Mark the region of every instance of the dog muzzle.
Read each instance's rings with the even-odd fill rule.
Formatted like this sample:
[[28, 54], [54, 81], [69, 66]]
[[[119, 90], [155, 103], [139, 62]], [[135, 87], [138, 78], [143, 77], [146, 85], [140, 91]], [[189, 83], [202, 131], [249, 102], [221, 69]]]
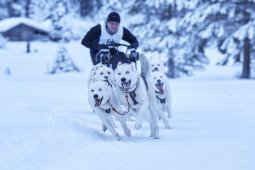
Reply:
[[103, 96], [101, 99], [97, 98], [94, 99], [95, 103], [96, 108], [97, 107], [100, 106], [103, 100]]
[[131, 80], [128, 81], [120, 83], [122, 84], [122, 88], [126, 91], [128, 91], [131, 87]]

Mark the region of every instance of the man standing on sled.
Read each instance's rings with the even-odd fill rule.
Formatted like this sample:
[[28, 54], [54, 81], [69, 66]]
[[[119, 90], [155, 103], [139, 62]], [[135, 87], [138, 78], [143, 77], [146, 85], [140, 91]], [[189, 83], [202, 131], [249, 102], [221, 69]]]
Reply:
[[[114, 46], [115, 43], [120, 43], [121, 39], [129, 43], [130, 44], [128, 48], [135, 48], [135, 50], [138, 46], [138, 42], [137, 39], [127, 28], [120, 26], [120, 15], [116, 12], [111, 12], [108, 16], [105, 24], [98, 24], [90, 29], [87, 33], [82, 40], [81, 44], [85, 46], [86, 47], [90, 48], [90, 53], [93, 64], [94, 65], [99, 63], [100, 62], [96, 58], [97, 53], [101, 50], [104, 49], [109, 49], [111, 57], [110, 61], [106, 61], [111, 63], [113, 70], [117, 67], [118, 62], [120, 61], [124, 63], [128, 63], [129, 62], [128, 58], [126, 58], [124, 53], [117, 50]], [[113, 44], [113, 46], [110, 45]]]

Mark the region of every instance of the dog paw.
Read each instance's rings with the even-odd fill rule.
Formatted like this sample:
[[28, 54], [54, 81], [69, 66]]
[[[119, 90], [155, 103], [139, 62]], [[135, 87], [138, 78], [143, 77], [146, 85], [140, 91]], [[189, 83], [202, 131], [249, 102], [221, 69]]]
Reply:
[[152, 139], [160, 139], [160, 137], [158, 135], [156, 138], [156, 136]]
[[150, 137], [153, 139], [160, 139], [159, 135], [151, 134], [150, 133]]
[[103, 123], [102, 127], [102, 131], [104, 132], [108, 129], [107, 128]]
[[131, 135], [131, 131], [129, 129], [125, 131], [125, 134], [130, 137]]
[[165, 129], [171, 129], [171, 126], [167, 124], [166, 126], [165, 124]]
[[117, 134], [116, 139], [117, 141], [121, 141], [121, 137], [118, 135]]

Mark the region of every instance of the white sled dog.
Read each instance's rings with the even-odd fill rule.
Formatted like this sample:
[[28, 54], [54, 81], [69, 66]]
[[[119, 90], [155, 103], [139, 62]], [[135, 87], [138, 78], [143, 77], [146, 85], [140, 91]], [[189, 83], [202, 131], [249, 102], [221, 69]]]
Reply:
[[[154, 110], [150, 107], [149, 106], [149, 100], [147, 94], [146, 86], [143, 79], [141, 77], [135, 67], [134, 63], [129, 64], [125, 63], [124, 64], [120, 63], [118, 63], [117, 67], [114, 73], [114, 75], [116, 86], [116, 93], [119, 101], [126, 109], [126, 113], [129, 115], [133, 115], [136, 119], [135, 126], [136, 130], [141, 128], [143, 119], [145, 118], [148, 120], [150, 127], [151, 131], [151, 135], [150, 136], [156, 139], [160, 138], [159, 137], [159, 132], [157, 122], [157, 116]], [[150, 109], [150, 116], [148, 113], [148, 109]]]
[[91, 80], [96, 79], [100, 79], [105, 78], [105, 81], [108, 81], [112, 86], [114, 83], [113, 84], [114, 80], [114, 73], [112, 69], [100, 63], [96, 65], [93, 65], [91, 69], [89, 74], [88, 85], [89, 87], [89, 85], [91, 81]]
[[164, 64], [163, 64], [162, 60], [158, 57], [148, 59], [143, 55], [140, 56], [141, 65], [145, 65], [142, 68], [142, 75], [146, 80], [148, 87], [148, 94], [150, 98], [150, 104], [157, 108], [157, 113], [159, 118], [162, 119], [165, 126], [165, 128], [170, 128], [169, 122], [168, 121], [165, 116], [164, 112], [167, 112], [167, 117], [168, 119], [172, 118], [171, 109], [171, 89], [169, 83], [169, 81], [164, 72], [163, 69]]
[[[90, 70], [88, 82], [88, 88], [90, 83], [93, 80], [99, 80], [103, 81], [108, 82], [111, 87], [114, 86], [114, 74], [113, 70], [105, 65], [104, 65], [100, 63], [97, 64], [92, 66], [91, 70]], [[116, 126], [112, 117], [109, 117], [109, 118], [111, 121], [113, 126], [116, 127]], [[105, 127], [103, 123], [102, 128], [102, 130], [105, 131], [107, 130], [106, 125]]]
[[125, 134], [128, 136], [132, 136], [130, 130], [127, 126], [124, 116], [120, 114], [123, 114], [122, 108], [120, 108], [117, 101], [115, 96], [112, 91], [112, 89], [109, 84], [110, 83], [100, 80], [92, 80], [89, 85], [88, 98], [89, 103], [90, 105], [102, 121], [104, 125], [117, 140], [121, 140], [120, 136], [119, 135], [114, 128], [114, 127], [110, 119], [111, 116], [113, 115], [118, 119], [121, 124]]
[[[114, 114], [114, 112], [118, 114], [123, 114], [123, 110], [120, 110], [123, 108], [119, 108], [119, 105], [116, 99], [113, 88], [116, 86], [113, 83], [114, 76], [113, 71], [112, 69], [106, 66], [101, 64], [96, 64], [98, 65], [93, 66], [90, 72], [90, 75], [88, 81], [88, 90], [89, 88], [88, 96], [88, 100], [91, 107], [99, 116], [101, 119], [103, 123], [102, 128], [104, 132], [108, 129], [116, 138], [116, 131], [111, 129], [116, 127], [113, 120], [113, 116], [119, 120], [123, 127], [126, 134], [126, 135], [130, 136], [130, 131], [127, 127], [125, 122], [125, 118], [121, 115], [118, 115]], [[100, 109], [102, 112], [102, 108], [106, 108], [104, 107], [108, 107], [108, 109], [104, 110], [107, 113], [103, 119], [99, 111]], [[105, 99], [100, 102], [100, 100], [102, 97]], [[95, 94], [96, 90], [98, 90], [97, 94]], [[112, 110], [113, 108], [117, 110], [113, 111]], [[101, 96], [99, 96], [100, 92]], [[105, 103], [106, 99], [107, 103]], [[118, 136], [117, 134], [117, 138], [119, 138]], [[99, 95], [98, 99], [97, 98]]]

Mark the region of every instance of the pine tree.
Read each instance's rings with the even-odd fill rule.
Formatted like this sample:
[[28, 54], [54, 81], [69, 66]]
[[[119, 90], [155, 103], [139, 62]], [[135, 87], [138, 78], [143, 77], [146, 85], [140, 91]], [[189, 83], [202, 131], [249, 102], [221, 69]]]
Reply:
[[8, 0], [4, 0], [0, 1], [0, 20], [8, 17], [9, 16], [8, 12], [8, 8], [6, 7], [8, 7], [7, 3], [8, 5]]
[[75, 65], [70, 56], [68, 53], [67, 49], [63, 46], [61, 46], [58, 51], [56, 57], [55, 61], [54, 62], [53, 68], [49, 71], [49, 74], [63, 73], [68, 72], [77, 71], [75, 72], [80, 72], [79, 68]]
[[167, 77], [177, 77], [181, 74], [191, 74], [192, 70], [195, 69], [202, 68], [204, 63], [208, 63], [206, 59], [201, 48], [196, 47], [188, 43], [191, 41], [199, 42], [195, 33], [190, 33], [180, 29], [178, 24], [180, 19], [184, 15], [183, 12], [186, 9], [180, 9], [175, 2], [168, 1], [164, 0], [158, 1], [149, 1], [149, 0], [141, 2], [135, 0], [134, 5], [131, 9], [130, 12], [131, 15], [137, 12], [141, 15], [140, 23], [133, 24], [133, 28], [139, 37], [140, 42], [143, 46], [143, 50], [149, 52], [156, 52], [162, 57], [167, 59], [168, 69]]
[[220, 62], [221, 65], [225, 65], [231, 60], [237, 63], [243, 62], [241, 78], [250, 78], [250, 68], [254, 54], [254, 21], [255, 2], [247, 0], [234, 0], [224, 1], [212, 0], [198, 3], [195, 10], [190, 11], [186, 13], [185, 17], [181, 21], [184, 29], [189, 31], [196, 32], [199, 39], [204, 39], [205, 43], [211, 43], [216, 40], [218, 49], [224, 54], [225, 54], [225, 58]]
[[18, 0], [9, 0], [8, 2], [7, 0], [7, 5], [8, 13], [10, 17], [17, 17], [24, 16], [25, 12], [25, 4], [24, 2], [26, 1]]

